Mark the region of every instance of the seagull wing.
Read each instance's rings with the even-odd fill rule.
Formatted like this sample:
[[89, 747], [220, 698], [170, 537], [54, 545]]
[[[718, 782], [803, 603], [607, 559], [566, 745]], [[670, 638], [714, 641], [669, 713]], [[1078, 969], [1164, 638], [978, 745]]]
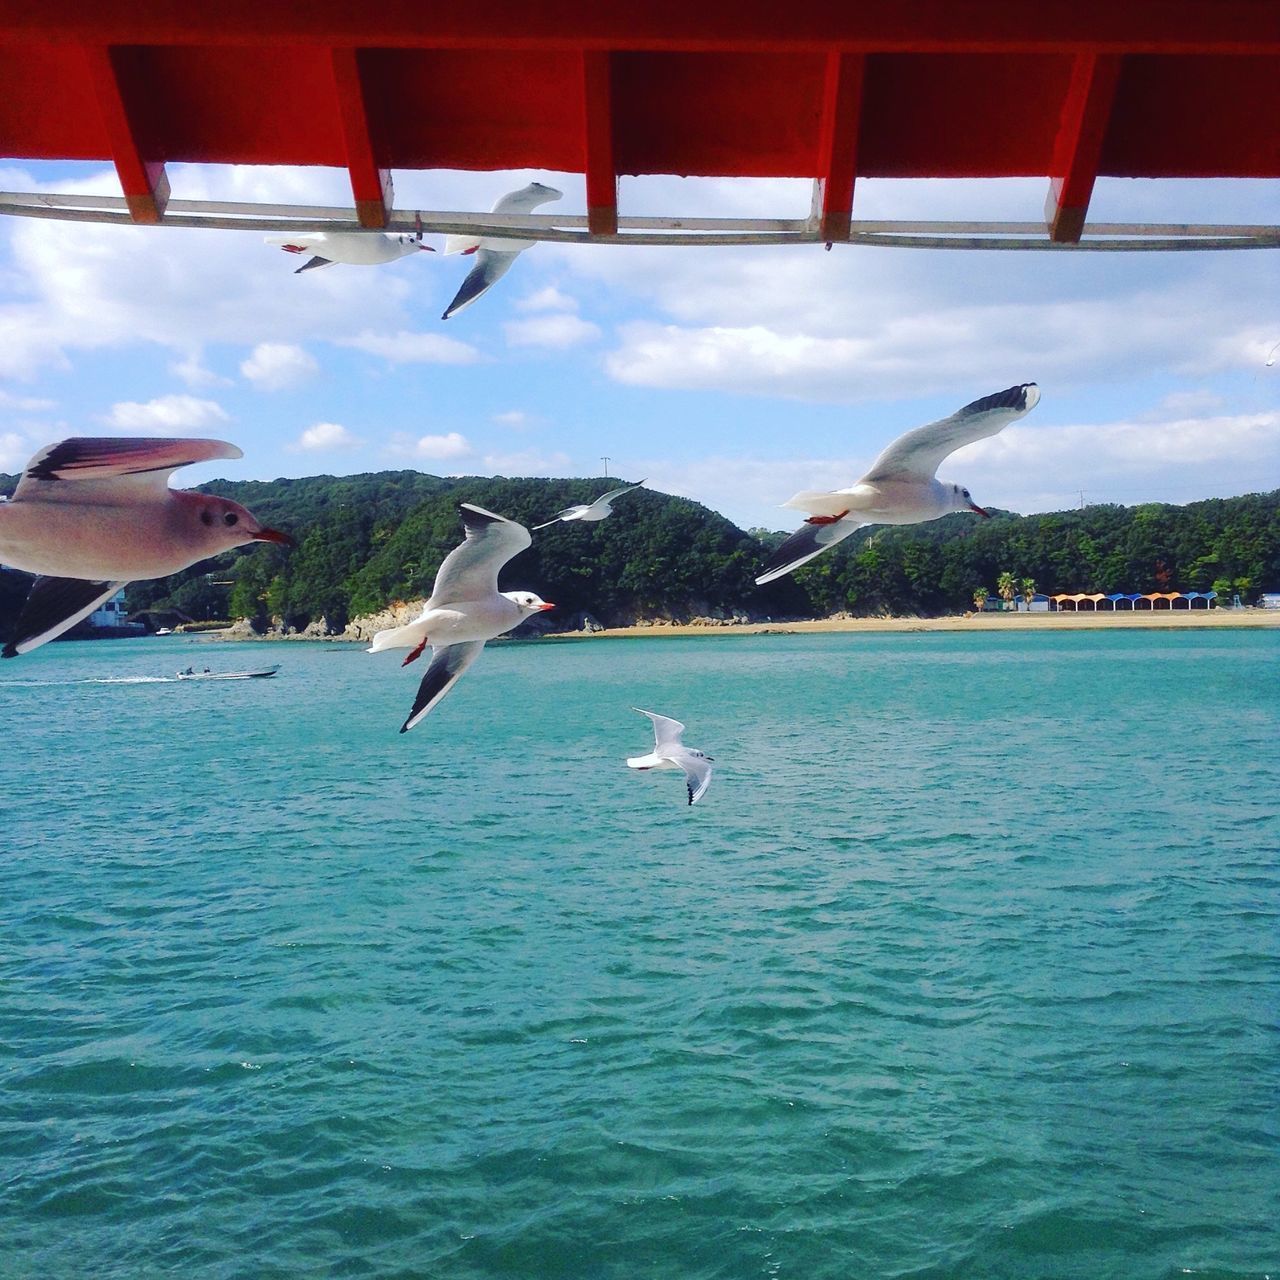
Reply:
[[410, 713], [400, 730], [403, 734], [420, 722], [449, 691], [484, 648], [485, 641], [470, 641], [433, 649], [432, 659], [422, 679]]
[[705, 794], [711, 780], [712, 770], [710, 759], [700, 752], [688, 751], [681, 754], [678, 761], [685, 773], [690, 806], [695, 803]]
[[590, 504], [591, 508], [600, 508], [602, 504], [606, 506], [621, 496], [642, 486], [645, 482], [641, 481], [636, 484], [621, 487], [603, 494]]
[[560, 510], [552, 520], [532, 527], [535, 531], [549, 526], [558, 522], [579, 518], [582, 514], [590, 509], [588, 505], [580, 504]]
[[508, 252], [482, 247], [475, 253], [475, 264], [464, 280], [457, 293], [443, 314], [442, 319], [447, 319], [473, 303], [507, 272], [518, 256], [518, 252]]
[[841, 541], [863, 526], [863, 522], [853, 519], [839, 519], [832, 523], [815, 524], [805, 523], [773, 552], [764, 569], [755, 579], [756, 585], [763, 585], [785, 575], [813, 558], [829, 547]]
[[1040, 393], [1036, 383], [1015, 386], [972, 402], [947, 418], [909, 431], [890, 444], [878, 457], [859, 483], [871, 483], [907, 479], [932, 480], [941, 462], [953, 452], [970, 443], [997, 433], [1010, 423], [1023, 416], [1038, 403]]
[[118, 591], [126, 583], [117, 581], [96, 581], [42, 576], [36, 579], [9, 638], [2, 651], [2, 656], [7, 658], [28, 652], [64, 633]]
[[328, 266], [333, 265], [333, 260], [324, 257], [316, 254], [300, 267], [295, 270], [294, 274], [299, 274], [307, 271], [319, 269]]
[[236, 445], [217, 440], [173, 438], [107, 438], [77, 437], [45, 447], [30, 460], [14, 494], [14, 499], [35, 498], [42, 500], [100, 500], [105, 486], [119, 494], [131, 491], [162, 497], [172, 472], [183, 465], [214, 459], [243, 457], [242, 452]]
[[461, 504], [459, 509], [466, 535], [464, 541], [446, 556], [437, 573], [428, 608], [457, 601], [486, 599], [496, 594], [499, 570], [514, 556], [531, 545], [531, 534], [525, 526], [470, 504]]
[[655, 751], [669, 747], [681, 745], [681, 736], [685, 729], [685, 725], [679, 721], [639, 708], [632, 709], [649, 717], [653, 725], [655, 736]]
[[500, 198], [493, 206], [491, 212], [496, 213], [528, 213], [542, 204], [560, 199], [563, 194], [560, 190], [535, 182], [515, 191], [510, 192]]

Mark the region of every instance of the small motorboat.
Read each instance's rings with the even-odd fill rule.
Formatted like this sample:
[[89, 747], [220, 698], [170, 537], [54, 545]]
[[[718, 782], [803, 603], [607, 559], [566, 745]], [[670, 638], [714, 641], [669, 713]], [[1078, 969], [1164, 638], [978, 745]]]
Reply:
[[232, 680], [265, 678], [275, 676], [279, 669], [279, 663], [269, 667], [252, 670], [224, 672], [214, 672], [207, 668], [198, 671], [190, 667], [176, 673], [177, 679], [182, 680]]

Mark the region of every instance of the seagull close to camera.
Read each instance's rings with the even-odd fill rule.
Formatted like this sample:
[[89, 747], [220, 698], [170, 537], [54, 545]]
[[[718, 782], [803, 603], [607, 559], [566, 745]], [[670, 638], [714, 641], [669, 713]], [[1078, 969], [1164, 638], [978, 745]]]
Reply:
[[909, 431], [887, 446], [864, 476], [849, 488], [833, 491], [801, 491], [783, 505], [811, 513], [806, 523], [779, 546], [755, 581], [759, 586], [784, 576], [865, 525], [905, 525], [933, 520], [954, 511], [971, 510], [985, 517], [990, 514], [974, 503], [967, 488], [939, 482], [934, 475], [945, 457], [969, 443], [994, 435], [1037, 405], [1041, 393], [1035, 383], [1015, 386], [972, 402], [945, 419]]
[[534, 526], [534, 532], [561, 521], [582, 521], [593, 522], [603, 520], [612, 513], [612, 504], [617, 498], [642, 486], [645, 480], [637, 483], [612, 490], [602, 495], [589, 504], [579, 504], [561, 510], [553, 520]]
[[262, 525], [245, 507], [229, 499], [168, 488], [169, 475], [178, 467], [205, 460], [241, 458], [240, 448], [219, 440], [171, 438], [84, 438], [71, 438], [44, 448], [29, 461], [11, 501], [0, 503], [0, 564], [38, 575], [2, 655], [9, 658], [27, 652], [62, 634], [131, 581], [168, 576], [204, 559], [256, 540], [292, 545], [290, 536]]
[[[455, 253], [476, 255], [475, 264], [441, 317], [447, 320], [474, 302], [508, 271], [520, 253], [534, 245], [536, 241], [464, 235], [448, 235], [442, 252], [447, 255]], [[555, 188], [534, 182], [500, 198], [490, 211], [495, 214], [528, 214], [541, 205], [561, 198], [563, 193]]]
[[649, 717], [653, 725], [655, 736], [653, 753], [640, 757], [628, 758], [626, 762], [629, 767], [639, 770], [662, 769], [681, 769], [685, 773], [689, 806], [695, 803], [705, 794], [711, 779], [713, 758], [698, 750], [684, 746], [681, 740], [685, 727], [681, 722], [643, 709], [631, 708]]
[[311, 257], [293, 273], [298, 274], [336, 264], [361, 265], [377, 265], [397, 260], [420, 251], [435, 252], [432, 247], [424, 243], [420, 218], [416, 234], [376, 232], [307, 232], [264, 237], [265, 242], [295, 254], [312, 253]]
[[392, 648], [411, 648], [402, 666], [414, 661], [430, 643], [433, 656], [420, 684], [413, 706], [400, 731], [405, 733], [428, 714], [478, 656], [486, 642], [510, 630], [534, 614], [556, 607], [527, 591], [498, 592], [498, 572], [511, 558], [531, 545], [531, 535], [525, 526], [468, 503], [459, 505], [466, 539], [445, 557], [437, 573], [433, 590], [418, 619], [409, 624], [376, 632], [368, 652], [375, 653]]

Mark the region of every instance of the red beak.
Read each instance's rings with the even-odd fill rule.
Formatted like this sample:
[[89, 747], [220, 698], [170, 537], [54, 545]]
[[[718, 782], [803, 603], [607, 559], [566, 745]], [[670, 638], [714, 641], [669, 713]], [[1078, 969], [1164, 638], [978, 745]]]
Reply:
[[554, 603], [548, 603], [544, 602], [540, 607], [539, 611], [544, 611], [551, 610], [557, 607]]
[[296, 545], [296, 540], [291, 536], [283, 532], [269, 528], [261, 528], [254, 536], [253, 540], [270, 542], [292, 547]]
[[984, 518], [991, 518], [991, 513], [970, 502], [970, 509]]

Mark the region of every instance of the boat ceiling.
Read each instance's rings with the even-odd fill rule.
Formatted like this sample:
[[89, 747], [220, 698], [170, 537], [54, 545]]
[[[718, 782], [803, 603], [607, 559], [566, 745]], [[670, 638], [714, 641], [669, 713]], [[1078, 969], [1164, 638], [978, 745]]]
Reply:
[[[394, 170], [542, 170], [584, 174], [588, 209], [575, 238], [624, 239], [636, 220], [619, 222], [618, 176], [651, 174], [813, 179], [813, 216], [773, 228], [829, 241], [854, 239], [857, 178], [1045, 178], [1045, 221], [1024, 238], [1043, 246], [1081, 244], [1096, 178], [1280, 178], [1280, 6], [1272, 0], [871, 0], [783, 5], [774, 0], [646, 0], [642, 3], [505, 0], [454, 6], [396, 0], [354, 6], [347, 0], [231, 0], [194, 6], [185, 0], [0, 0], [0, 156], [17, 161], [107, 161], [120, 175], [120, 200], [65, 204], [29, 193], [5, 193], [2, 211], [154, 222], [219, 214], [208, 206], [172, 207], [165, 167], [169, 163], [336, 166], [349, 172], [353, 203], [308, 224], [384, 228], [412, 223], [394, 204]], [[273, 226], [296, 217], [292, 209], [222, 212], [232, 225]], [[539, 214], [517, 223], [524, 232], [573, 231], [574, 220]], [[746, 223], [688, 229], [656, 219], [654, 233], [732, 230], [752, 239]], [[1272, 226], [1235, 230], [1241, 242], [1278, 243]], [[447, 215], [432, 214], [430, 226], [446, 229]]]

